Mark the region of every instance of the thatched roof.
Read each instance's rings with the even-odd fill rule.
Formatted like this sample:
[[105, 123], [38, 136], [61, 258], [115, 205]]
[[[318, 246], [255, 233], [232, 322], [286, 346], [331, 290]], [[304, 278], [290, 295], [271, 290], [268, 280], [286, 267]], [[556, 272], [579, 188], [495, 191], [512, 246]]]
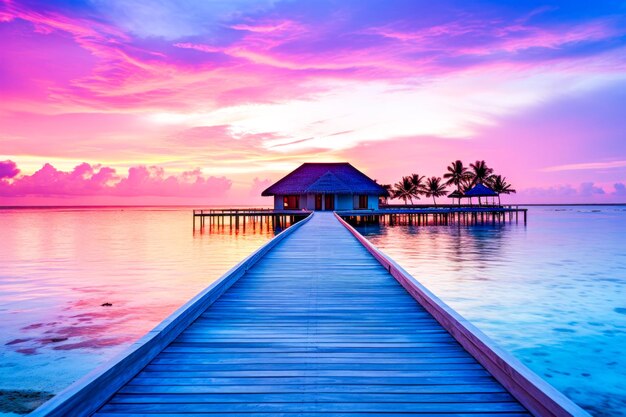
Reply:
[[307, 188], [307, 192], [312, 193], [350, 193], [351, 189], [336, 176], [331, 172], [329, 171], [323, 175], [316, 181]]
[[305, 163], [262, 192], [262, 196], [314, 193], [359, 194], [387, 196], [388, 192], [381, 186], [348, 163]]
[[465, 195], [461, 192], [457, 190], [456, 190], [452, 192], [448, 195], [448, 198], [463, 198], [464, 196]]
[[488, 187], [483, 184], [479, 183], [469, 190], [467, 190], [464, 194], [465, 197], [473, 197], [494, 196], [498, 196], [498, 193], [497, 193], [490, 188]]

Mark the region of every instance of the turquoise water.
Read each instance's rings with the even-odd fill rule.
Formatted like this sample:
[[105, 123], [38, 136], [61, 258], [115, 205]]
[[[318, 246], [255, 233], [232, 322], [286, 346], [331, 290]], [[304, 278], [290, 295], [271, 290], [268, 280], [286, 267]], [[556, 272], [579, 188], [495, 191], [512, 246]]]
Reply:
[[[236, 232], [227, 227], [193, 234], [190, 209], [114, 208], [95, 211], [91, 209], [0, 210], [0, 416], [14, 415], [15, 407], [2, 396], [11, 390], [23, 394], [19, 402], [26, 410], [37, 404], [26, 394], [29, 389], [44, 398], [59, 391], [121, 351], [236, 263], [274, 235], [274, 231], [256, 224]], [[361, 228], [368, 238], [408, 269], [418, 279], [531, 368], [597, 416], [626, 416], [626, 207], [534, 207], [530, 209], [528, 226], [514, 224], [478, 226], [373, 227]]]
[[26, 412], [115, 356], [274, 235], [274, 230], [258, 223], [236, 231], [227, 226], [193, 233], [191, 209], [151, 208], [123, 208], [89, 209], [64, 208], [60, 209], [0, 209], [0, 416], [10, 416]]
[[606, 206], [602, 207], [530, 207], [528, 224], [421, 226], [361, 226], [357, 227], [368, 239], [393, 258], [437, 295], [471, 321], [498, 343], [511, 352], [531, 369], [593, 414], [599, 416], [626, 416], [626, 206]]

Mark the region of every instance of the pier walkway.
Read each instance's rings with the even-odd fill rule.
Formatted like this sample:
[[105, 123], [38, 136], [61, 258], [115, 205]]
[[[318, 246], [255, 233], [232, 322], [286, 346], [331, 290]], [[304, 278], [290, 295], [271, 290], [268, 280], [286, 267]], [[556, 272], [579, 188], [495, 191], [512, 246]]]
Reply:
[[98, 415], [104, 417], [110, 414], [187, 413], [321, 413], [424, 412], [437, 413], [490, 412], [523, 414], [525, 410], [404, 290], [331, 213], [316, 213], [314, 218], [277, 246], [261, 260], [102, 408]]
[[[518, 378], [518, 368], [506, 369], [510, 375], [496, 378], [477, 359], [481, 354], [472, 354], [457, 339], [463, 337], [462, 330], [455, 330], [455, 316], [443, 319], [453, 327], [445, 329], [426, 308], [415, 300], [420, 298], [403, 288], [391, 265], [384, 264], [332, 213], [317, 213], [305, 220], [262, 256], [163, 348], [101, 403], [94, 414], [99, 417], [211, 415], [244, 416], [335, 416], [416, 415], [446, 417], [480, 416], [519, 417], [531, 414], [511, 393], [518, 386], [506, 378]], [[560, 396], [555, 404], [533, 405], [535, 415], [587, 415]], [[44, 407], [43, 415], [54, 415], [55, 407]], [[480, 346], [480, 336], [475, 336], [474, 345]], [[495, 361], [500, 365], [507, 360], [499, 357]]]

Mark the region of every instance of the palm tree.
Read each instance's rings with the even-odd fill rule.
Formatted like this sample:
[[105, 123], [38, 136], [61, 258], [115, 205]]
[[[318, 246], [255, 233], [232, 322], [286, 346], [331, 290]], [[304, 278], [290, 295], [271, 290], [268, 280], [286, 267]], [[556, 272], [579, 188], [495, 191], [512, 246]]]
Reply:
[[490, 186], [492, 178], [493, 173], [493, 169], [488, 167], [487, 166], [484, 160], [478, 160], [474, 163], [471, 163], [470, 166], [471, 170], [470, 174], [472, 179], [471, 185], [474, 186], [477, 184], [484, 184]]
[[439, 197], [443, 196], [447, 194], [446, 189], [446, 185], [441, 183], [442, 179], [440, 177], [436, 177], [432, 177], [427, 179], [424, 194], [428, 197], [433, 197], [433, 201], [436, 208], [436, 202], [435, 197]]
[[404, 201], [405, 205], [408, 199], [413, 205], [413, 198], [415, 195], [413, 182], [411, 181], [411, 177], [404, 176], [401, 181], [397, 182], [393, 187], [392, 194], [392, 198], [398, 198]]
[[461, 160], [456, 160], [450, 164], [447, 168], [448, 172], [443, 175], [443, 178], [447, 180], [445, 183], [447, 185], [455, 184], [457, 188], [457, 191], [461, 191], [461, 186], [465, 181], [471, 177], [471, 173], [468, 170], [463, 164]]
[[463, 179], [460, 183], [460, 190], [464, 193], [467, 191], [472, 188], [472, 184], [473, 180], [469, 175], [472, 175], [468, 173], [469, 174], [468, 177]]
[[500, 206], [500, 194], [507, 194], [516, 193], [516, 190], [511, 188], [513, 185], [506, 183], [506, 177], [502, 177], [501, 175], [493, 175], [492, 178], [491, 188], [498, 193], [498, 203]]
[[385, 189], [387, 193], [387, 195], [382, 198], [382, 202], [383, 200], [385, 205], [386, 203], [387, 205], [389, 197], [393, 197], [393, 188], [391, 184], [381, 184], [381, 187]]
[[424, 182], [425, 176], [420, 176], [414, 173], [409, 177], [411, 182], [413, 185], [413, 197], [420, 199], [420, 195], [424, 194], [424, 190], [425, 186]]

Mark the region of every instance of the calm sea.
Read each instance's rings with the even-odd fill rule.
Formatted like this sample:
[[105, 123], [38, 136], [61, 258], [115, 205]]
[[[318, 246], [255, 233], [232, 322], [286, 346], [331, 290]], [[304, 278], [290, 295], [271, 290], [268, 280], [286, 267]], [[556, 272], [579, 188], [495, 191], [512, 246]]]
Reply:
[[0, 210], [0, 413], [23, 412], [34, 406], [49, 393], [57, 393], [88, 372], [116, 355], [274, 235], [274, 230], [267, 228], [267, 223], [247, 226], [245, 231], [235, 232], [228, 227], [205, 233], [193, 233], [191, 209], [145, 208], [65, 209], [22, 209]]
[[626, 206], [590, 207], [530, 207], [528, 225], [508, 224], [477, 226], [370, 226], [358, 228], [369, 240], [397, 261], [422, 283], [538, 374], [593, 414], [600, 416], [626, 416]]
[[[0, 209], [0, 413], [25, 411], [48, 393], [55, 393], [115, 355], [272, 236], [274, 231], [258, 224], [237, 233], [227, 228], [209, 233], [192, 233], [191, 209], [113, 208], [105, 209]], [[626, 415], [626, 207], [530, 207], [528, 226], [512, 224], [477, 226], [367, 226], [359, 230], [401, 264], [438, 295], [547, 380], [596, 415]]]

